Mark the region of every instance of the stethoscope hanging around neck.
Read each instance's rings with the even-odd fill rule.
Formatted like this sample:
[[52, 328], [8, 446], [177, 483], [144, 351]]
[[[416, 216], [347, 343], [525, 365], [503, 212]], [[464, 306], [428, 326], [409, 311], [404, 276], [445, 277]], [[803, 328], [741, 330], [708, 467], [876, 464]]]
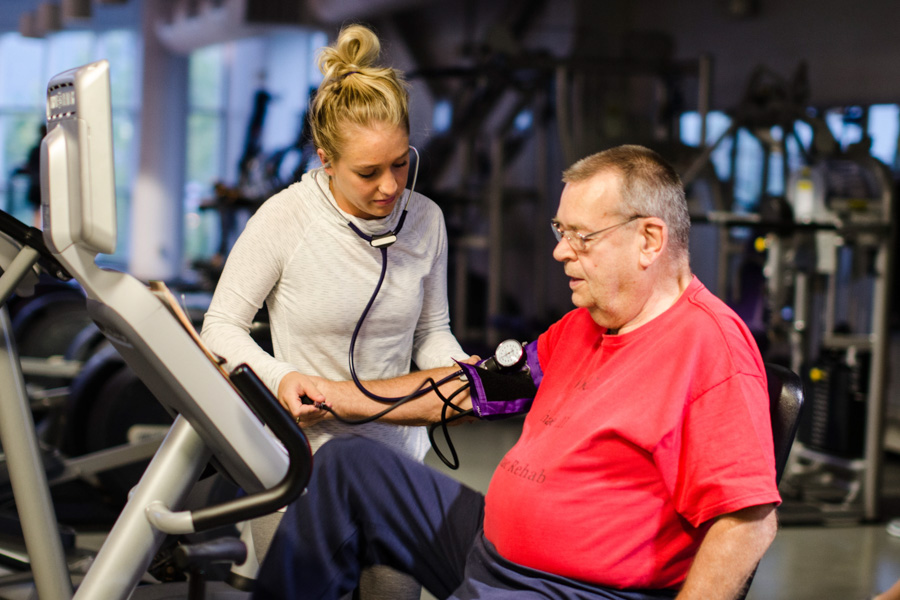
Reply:
[[366, 241], [374, 248], [387, 248], [397, 241], [397, 237], [401, 230], [404, 224], [411, 196], [415, 188], [419, 166], [419, 154], [417, 150], [414, 146], [409, 146], [410, 150], [416, 155], [416, 160], [412, 184], [407, 192], [407, 197], [395, 229], [381, 234], [369, 235], [365, 233], [352, 222], [348, 220], [348, 226], [362, 239]]
[[[364, 418], [352, 419], [341, 417], [330, 407], [324, 403], [320, 405], [305, 397], [303, 404], [316, 404], [319, 408], [330, 412], [339, 422], [351, 425], [359, 425], [372, 422], [410, 401], [433, 391], [443, 403], [440, 422], [433, 425], [428, 432], [429, 439], [436, 454], [450, 469], [459, 468], [459, 458], [451, 441], [447, 427], [448, 423], [472, 414], [472, 410], [465, 411], [452, 403], [453, 399], [470, 385], [468, 381], [446, 397], [441, 391], [441, 386], [463, 375], [463, 370], [455, 371], [437, 382], [429, 376], [413, 393], [400, 397], [386, 397], [377, 395], [366, 388], [357, 375], [354, 362], [355, 346], [362, 326], [378, 295], [386, 277], [387, 263], [387, 249], [395, 242], [404, 224], [410, 200], [416, 184], [419, 165], [419, 154], [415, 147], [409, 146], [416, 156], [416, 162], [412, 184], [395, 229], [381, 234], [367, 235], [351, 222], [346, 222], [353, 232], [371, 246], [379, 250], [382, 258], [381, 271], [377, 284], [352, 333], [350, 342], [348, 363], [351, 376], [358, 390], [370, 399], [391, 405], [376, 414]], [[433, 429], [439, 425], [443, 430], [446, 442], [452, 457], [452, 461], [446, 458], [442, 450], [435, 444]], [[318, 177], [314, 175], [314, 183], [327, 203], [343, 218], [344, 213], [330, 200], [318, 181]], [[455, 415], [447, 417], [448, 410], [455, 411]]]
[[[369, 398], [379, 402], [392, 404], [379, 413], [360, 419], [348, 419], [339, 417], [334, 411], [326, 407], [340, 422], [352, 425], [357, 425], [372, 422], [409, 401], [433, 391], [444, 403], [440, 423], [453, 460], [448, 460], [435, 442], [433, 434], [434, 425], [428, 430], [429, 439], [436, 454], [450, 469], [459, 468], [459, 460], [447, 430], [447, 423], [471, 414], [472, 410], [465, 411], [452, 404], [452, 399], [470, 385], [466, 383], [448, 396], [443, 396], [440, 386], [462, 375], [462, 370], [457, 371], [437, 381], [429, 377], [413, 393], [400, 397], [386, 397], [375, 394], [365, 387], [356, 373], [354, 361], [355, 348], [361, 328], [378, 295], [386, 277], [387, 263], [387, 249], [395, 242], [404, 224], [410, 200], [416, 184], [419, 165], [419, 153], [415, 147], [409, 146], [416, 156], [416, 163], [412, 183], [407, 193], [407, 198], [395, 229], [379, 234], [367, 235], [349, 220], [347, 224], [359, 237], [380, 251], [382, 261], [380, 275], [374, 291], [358, 320], [351, 336], [348, 363], [351, 377], [359, 391]], [[451, 409], [457, 414], [448, 418], [446, 412]], [[328, 202], [339, 213], [337, 207]]]
[[[410, 150], [415, 153], [416, 161], [413, 176], [412, 184], [407, 192], [407, 197], [395, 229], [379, 234], [368, 235], [364, 232], [351, 221], [347, 221], [348, 226], [362, 239], [372, 247], [380, 250], [382, 262], [380, 275], [376, 286], [354, 329], [350, 343], [348, 364], [351, 376], [360, 391], [370, 398], [382, 402], [395, 402], [401, 400], [405, 401], [411, 398], [389, 398], [376, 395], [365, 388], [356, 373], [354, 361], [355, 346], [362, 326], [378, 295], [386, 277], [387, 263], [387, 249], [397, 241], [397, 237], [404, 225], [410, 200], [416, 184], [420, 161], [417, 149], [413, 146], [409, 146]], [[427, 388], [416, 393], [411, 397], [416, 397], [428, 392], [432, 388]]]

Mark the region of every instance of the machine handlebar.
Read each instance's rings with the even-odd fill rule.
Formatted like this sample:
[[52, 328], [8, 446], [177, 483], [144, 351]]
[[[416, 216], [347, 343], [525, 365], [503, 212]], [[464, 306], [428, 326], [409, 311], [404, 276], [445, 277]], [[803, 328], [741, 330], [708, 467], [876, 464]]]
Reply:
[[307, 438], [301, 429], [248, 365], [242, 364], [234, 369], [230, 375], [231, 380], [251, 409], [267, 425], [286, 448], [289, 458], [288, 470], [283, 479], [274, 487], [218, 505], [204, 508], [191, 513], [195, 532], [248, 520], [274, 512], [290, 503], [302, 493], [308, 483], [312, 469], [312, 454]]
[[8, 213], [0, 210], [0, 232], [21, 246], [28, 246], [36, 250], [40, 255], [38, 265], [45, 271], [54, 277], [62, 281], [70, 281], [72, 277], [61, 263], [57, 260], [44, 243], [42, 230], [26, 225]]

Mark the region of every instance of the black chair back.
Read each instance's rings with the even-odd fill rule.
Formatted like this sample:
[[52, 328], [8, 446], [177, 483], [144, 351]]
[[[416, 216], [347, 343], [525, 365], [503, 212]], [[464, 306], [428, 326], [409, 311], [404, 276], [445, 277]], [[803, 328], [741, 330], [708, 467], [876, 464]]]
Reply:
[[797, 374], [783, 366], [767, 362], [765, 366], [768, 382], [768, 392], [770, 403], [770, 412], [773, 434], [776, 474], [776, 482], [780, 482], [798, 429], [800, 412], [804, 401], [804, 397], [801, 379]]
[[[765, 368], [767, 377], [776, 471], [776, 483], [780, 483], [799, 425], [800, 415], [804, 400], [802, 382], [799, 376], [788, 368], [772, 363], [766, 363]], [[755, 568], [738, 597], [738, 600], [745, 600], [756, 572]]]

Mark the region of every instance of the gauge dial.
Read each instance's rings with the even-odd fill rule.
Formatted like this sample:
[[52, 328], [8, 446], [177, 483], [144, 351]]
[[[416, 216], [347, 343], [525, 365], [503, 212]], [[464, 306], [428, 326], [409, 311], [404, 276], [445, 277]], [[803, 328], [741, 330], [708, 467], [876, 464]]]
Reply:
[[524, 361], [525, 353], [522, 343], [513, 339], [509, 339], [501, 342], [497, 347], [494, 354], [497, 364], [503, 369], [513, 368], [518, 366]]

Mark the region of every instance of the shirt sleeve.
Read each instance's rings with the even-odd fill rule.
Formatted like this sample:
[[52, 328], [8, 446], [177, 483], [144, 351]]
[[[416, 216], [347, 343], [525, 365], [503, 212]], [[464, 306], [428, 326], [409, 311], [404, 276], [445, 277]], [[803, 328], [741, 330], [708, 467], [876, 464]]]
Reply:
[[413, 360], [420, 369], [427, 369], [453, 365], [453, 359], [463, 360], [468, 357], [451, 331], [447, 293], [447, 258], [448, 254], [447, 235], [443, 216], [438, 209], [435, 217], [428, 228], [434, 230], [423, 235], [435, 237], [437, 247], [431, 270], [423, 282], [423, 300], [421, 313], [415, 329], [413, 344]]
[[703, 394], [688, 405], [681, 430], [671, 433], [661, 444], [654, 457], [659, 463], [669, 463], [674, 469], [662, 468], [660, 472], [672, 474], [665, 483], [671, 491], [676, 510], [696, 527], [718, 516], [752, 506], [780, 502], [775, 479], [773, 444], [765, 379], [757, 375], [737, 373]]
[[226, 360], [226, 368], [230, 370], [246, 362], [275, 394], [284, 375], [296, 369], [290, 364], [276, 359], [260, 347], [249, 334], [253, 319], [279, 280], [286, 254], [284, 237], [278, 234], [280, 217], [276, 206], [270, 200], [261, 207], [250, 220], [230, 252], [225, 266], [204, 319], [201, 335], [210, 350]]

